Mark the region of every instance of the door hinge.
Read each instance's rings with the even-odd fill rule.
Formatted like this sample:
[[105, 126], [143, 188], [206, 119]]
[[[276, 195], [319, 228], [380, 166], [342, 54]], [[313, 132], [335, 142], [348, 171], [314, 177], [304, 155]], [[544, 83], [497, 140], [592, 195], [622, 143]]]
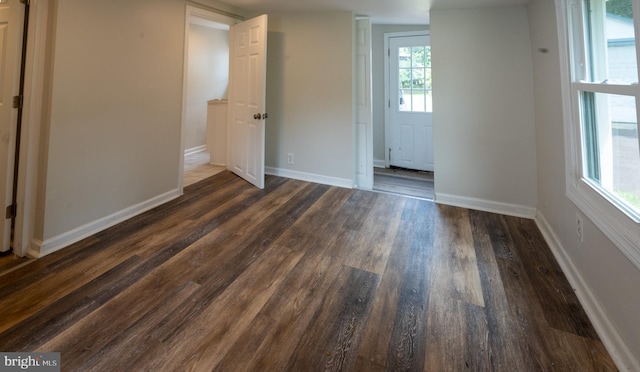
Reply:
[[30, 0], [21, 0], [19, 1], [23, 4], [30, 5]]
[[17, 205], [15, 204], [13, 204], [6, 207], [6, 214], [5, 218], [7, 219], [11, 219], [16, 217], [17, 215]]
[[389, 98], [388, 103], [388, 107], [390, 108], [391, 107], [390, 100]]
[[23, 107], [23, 95], [13, 96], [13, 108], [20, 109]]

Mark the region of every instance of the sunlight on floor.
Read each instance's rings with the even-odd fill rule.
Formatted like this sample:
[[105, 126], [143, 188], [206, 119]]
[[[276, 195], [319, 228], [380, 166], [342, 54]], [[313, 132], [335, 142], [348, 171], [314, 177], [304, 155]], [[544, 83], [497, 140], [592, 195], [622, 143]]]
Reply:
[[221, 172], [227, 169], [223, 166], [209, 164], [210, 156], [208, 152], [202, 151], [194, 154], [186, 155], [184, 161], [184, 185], [185, 187], [209, 177]]

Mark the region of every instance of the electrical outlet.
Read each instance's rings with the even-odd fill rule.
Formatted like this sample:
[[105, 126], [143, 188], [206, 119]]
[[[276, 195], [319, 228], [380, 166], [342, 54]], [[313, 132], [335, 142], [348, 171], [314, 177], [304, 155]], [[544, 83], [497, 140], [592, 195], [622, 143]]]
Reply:
[[287, 153], [287, 162], [288, 164], [293, 165], [294, 163], [294, 157], [293, 153]]
[[582, 243], [583, 241], [584, 228], [583, 223], [582, 217], [580, 215], [576, 214], [576, 232], [580, 242]]

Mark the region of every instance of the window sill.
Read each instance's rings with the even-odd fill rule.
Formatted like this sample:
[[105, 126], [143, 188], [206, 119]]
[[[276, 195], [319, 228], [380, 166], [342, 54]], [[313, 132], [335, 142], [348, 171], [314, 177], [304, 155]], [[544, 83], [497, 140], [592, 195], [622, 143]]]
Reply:
[[578, 180], [575, 185], [568, 185], [567, 191], [567, 195], [572, 202], [601, 230], [638, 269], [640, 269], [640, 224], [632, 217], [628, 215], [619, 209], [602, 195], [595, 190], [584, 180]]

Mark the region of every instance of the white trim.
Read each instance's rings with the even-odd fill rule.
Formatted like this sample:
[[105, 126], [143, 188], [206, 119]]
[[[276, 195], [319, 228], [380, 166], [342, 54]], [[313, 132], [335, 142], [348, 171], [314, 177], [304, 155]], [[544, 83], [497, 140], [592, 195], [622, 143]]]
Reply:
[[374, 167], [379, 168], [384, 168], [388, 167], [388, 165], [386, 160], [380, 160], [374, 159]]
[[551, 250], [576, 294], [578, 299], [588, 316], [606, 348], [614, 360], [618, 368], [622, 371], [640, 371], [640, 362], [636, 359], [604, 309], [591, 290], [584, 278], [571, 260], [570, 256], [566, 251], [557, 235], [542, 213], [538, 211], [535, 218], [536, 223]]
[[51, 238], [44, 241], [33, 239], [32, 244], [27, 253], [30, 257], [39, 258], [59, 250], [108, 228], [177, 198], [182, 194], [176, 189], [170, 191], [152, 198], [148, 200], [126, 208], [110, 215], [91, 222], [79, 227]]
[[[590, 89], [593, 84], [583, 83], [572, 83], [570, 53], [570, 38], [567, 17], [569, 12], [567, 0], [556, 0], [556, 20], [558, 27], [558, 35], [562, 98], [565, 145], [566, 181], [566, 195], [603, 233], [636, 267], [640, 270], [640, 224], [634, 221], [633, 214], [627, 213], [608, 197], [592, 186], [582, 178], [581, 142], [579, 124], [573, 110], [578, 110], [578, 99], [573, 93], [572, 85]], [[634, 86], [629, 88], [632, 91], [638, 88]], [[617, 89], [621, 86], [613, 86], [609, 87]]]
[[[355, 178], [358, 188], [372, 191], [374, 182], [373, 167], [373, 131], [372, 92], [372, 40], [371, 19], [364, 17], [355, 17], [354, 22], [353, 77], [353, 100], [354, 140]], [[365, 97], [358, 97], [361, 92]]]
[[20, 147], [20, 161], [18, 170], [17, 203], [18, 213], [17, 213], [14, 244], [14, 254], [21, 256], [26, 256], [34, 232], [36, 213], [36, 203], [38, 190], [39, 156], [41, 146], [40, 139], [40, 133], [43, 123], [44, 79], [45, 71], [47, 32], [49, 25], [49, 12], [50, 2], [46, 0], [32, 0], [30, 4], [29, 27], [27, 38], [27, 54], [25, 64], [25, 84], [21, 142]]
[[187, 156], [196, 154], [202, 152], [206, 152], [206, 145], [200, 145], [202, 146], [197, 146], [189, 149], [185, 149], [184, 151], [184, 155]]
[[584, 181], [580, 181], [575, 187], [568, 187], [567, 196], [637, 268], [640, 269], [640, 237], [638, 224], [634, 222], [628, 217], [614, 207], [607, 200], [592, 189], [584, 182]]
[[536, 216], [536, 208], [533, 207], [481, 199], [460, 196], [448, 194], [437, 193], [435, 196], [435, 202], [439, 204], [443, 204], [477, 210], [501, 214], [511, 216], [532, 219]]
[[339, 187], [353, 189], [354, 187], [354, 182], [353, 180], [308, 173], [279, 168], [269, 167], [265, 167], [265, 174], [282, 177], [317, 183], [322, 184]]

